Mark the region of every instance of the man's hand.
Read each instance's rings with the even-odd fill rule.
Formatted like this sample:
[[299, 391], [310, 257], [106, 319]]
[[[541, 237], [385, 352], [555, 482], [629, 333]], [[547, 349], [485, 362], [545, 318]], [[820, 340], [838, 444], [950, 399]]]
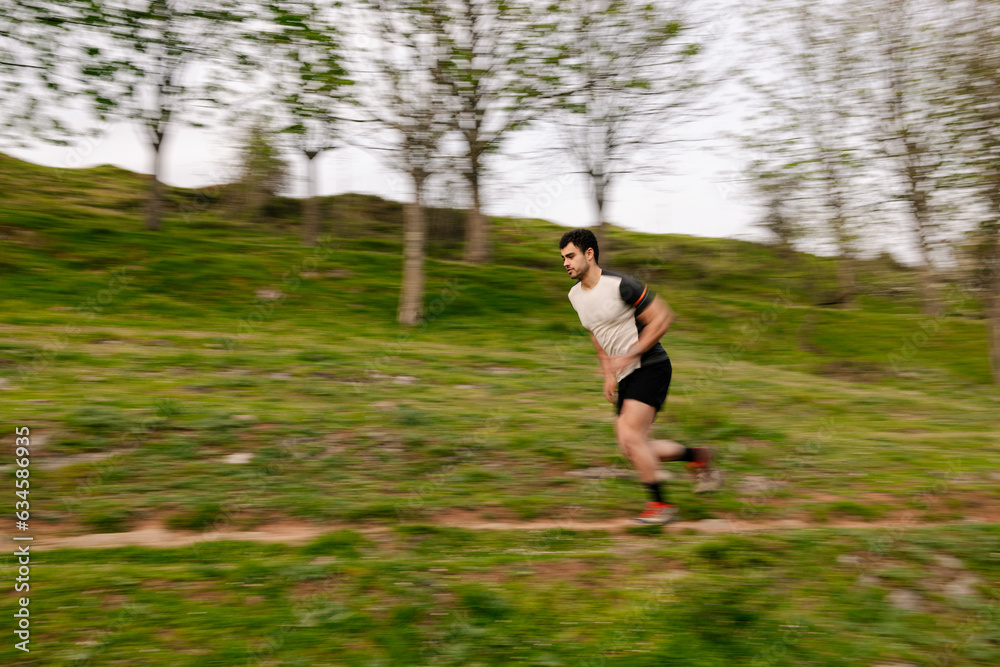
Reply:
[[615, 396], [617, 385], [616, 377], [613, 375], [605, 375], [604, 384], [604, 395], [607, 400], [612, 403], [615, 403]]
[[618, 377], [624, 370], [638, 361], [641, 355], [639, 354], [634, 354], [629, 353], [622, 355], [609, 356], [609, 365], [613, 376]]

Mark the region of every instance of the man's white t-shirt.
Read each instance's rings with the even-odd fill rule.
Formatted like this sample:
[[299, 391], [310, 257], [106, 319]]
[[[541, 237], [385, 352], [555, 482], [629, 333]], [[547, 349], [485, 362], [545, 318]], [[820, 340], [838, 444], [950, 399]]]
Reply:
[[[652, 302], [655, 295], [647, 287], [630, 276], [602, 269], [602, 273], [596, 286], [589, 290], [584, 290], [579, 282], [571, 288], [568, 296], [584, 327], [593, 334], [607, 355], [612, 356], [625, 354], [631, 346], [637, 342], [643, 325], [637, 318]], [[667, 360], [669, 356], [658, 342], [632, 365], [622, 370], [616, 379], [620, 381], [638, 368]]]

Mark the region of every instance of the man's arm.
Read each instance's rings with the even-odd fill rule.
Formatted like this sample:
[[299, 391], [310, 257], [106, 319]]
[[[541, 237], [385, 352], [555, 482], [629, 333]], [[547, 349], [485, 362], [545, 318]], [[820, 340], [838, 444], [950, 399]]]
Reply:
[[632, 345], [624, 355], [615, 356], [610, 358], [611, 367], [613, 372], [619, 372], [633, 363], [654, 346], [670, 327], [676, 314], [663, 299], [658, 296], [642, 312], [637, 315], [637, 319], [643, 324], [643, 328], [636, 343]]
[[604, 350], [597, 340], [593, 333], [590, 333], [590, 337], [598, 357], [604, 376], [604, 381], [603, 392], [606, 399], [610, 402], [614, 402], [614, 394], [617, 383], [616, 375], [613, 369], [611, 359]]
[[593, 345], [599, 360], [601, 367], [605, 374], [610, 373], [610, 367], [609, 362], [610, 358], [597, 340], [593, 333], [588, 332]]
[[639, 357], [653, 347], [668, 330], [674, 319], [675, 313], [661, 297], [657, 296], [647, 308], [637, 315], [637, 319], [644, 325], [637, 342], [631, 346], [627, 353], [627, 356]]

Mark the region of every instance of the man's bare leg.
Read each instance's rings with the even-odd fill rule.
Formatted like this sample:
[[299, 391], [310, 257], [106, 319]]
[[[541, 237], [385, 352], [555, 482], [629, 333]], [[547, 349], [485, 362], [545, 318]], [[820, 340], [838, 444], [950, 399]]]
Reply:
[[647, 444], [659, 462], [666, 462], [682, 460], [688, 447], [672, 440], [664, 439], [650, 439], [649, 435], [651, 428], [656, 416], [656, 411], [652, 407], [640, 402], [635, 401], [651, 411], [651, 417], [648, 423], [646, 423], [642, 434], [642, 438]]
[[681, 460], [685, 453], [687, 447], [672, 440], [660, 439], [656, 440], [647, 440], [649, 446], [657, 457], [660, 462], [665, 462]]
[[643, 484], [650, 494], [650, 501], [643, 512], [632, 521], [641, 525], [662, 525], [671, 521], [677, 516], [677, 509], [667, 501], [666, 493], [661, 483], [657, 479], [657, 472], [659, 465], [658, 455], [648, 441], [648, 434], [656, 413], [656, 409], [649, 405], [633, 399], [625, 399], [615, 423], [616, 434], [620, 448], [633, 464]]
[[[688, 447], [674, 441], [665, 439], [650, 440], [648, 436], [656, 413], [653, 409], [651, 420], [646, 425], [643, 438], [647, 447], [658, 462], [681, 461], [687, 461], [692, 475], [695, 481], [694, 493], [699, 493], [718, 490], [722, 485], [724, 481], [720, 470], [711, 465], [711, 455], [708, 447]], [[652, 410], [651, 406], [637, 402], [641, 405]], [[647, 481], [642, 477], [643, 482]]]
[[652, 423], [655, 417], [656, 411], [652, 406], [633, 399], [625, 399], [620, 412], [615, 422], [616, 437], [621, 451], [632, 463], [644, 484], [655, 483], [658, 466], [657, 452], [649, 445], [648, 434]]

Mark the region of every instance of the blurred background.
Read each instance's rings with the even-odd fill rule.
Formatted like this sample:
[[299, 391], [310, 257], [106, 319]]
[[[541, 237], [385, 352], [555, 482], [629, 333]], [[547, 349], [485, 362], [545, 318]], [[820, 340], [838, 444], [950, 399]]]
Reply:
[[[30, 652], [4, 644], [2, 660], [25, 665], [994, 665], [1000, 663], [1000, 464], [1000, 5], [983, 0], [511, 1], [201, 2], [197, 0], [0, 0], [0, 388], [11, 446], [3, 471], [31, 482], [8, 499], [31, 517], [8, 533], [33, 537]], [[671, 394], [653, 435], [714, 446], [729, 483], [713, 496], [694, 496], [681, 466], [663, 466], [681, 520], [661, 530], [626, 527], [645, 497], [630, 465], [617, 451], [594, 351], [569, 302], [557, 243], [564, 230], [585, 225], [599, 235], [602, 265], [646, 281], [678, 314], [663, 343], [675, 364]], [[30, 465], [15, 458], [14, 428], [30, 428]], [[6, 555], [3, 566], [13, 582], [18, 560]]]

